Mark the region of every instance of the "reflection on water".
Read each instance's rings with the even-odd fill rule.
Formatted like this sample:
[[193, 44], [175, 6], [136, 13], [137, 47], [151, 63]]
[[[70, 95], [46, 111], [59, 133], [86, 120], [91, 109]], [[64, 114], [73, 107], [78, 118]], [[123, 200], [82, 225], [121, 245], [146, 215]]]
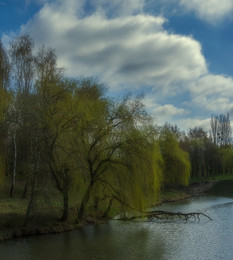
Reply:
[[61, 234], [27, 238], [28, 239], [19, 239], [0, 243], [0, 260], [4, 259], [8, 260], [15, 259], [20, 260], [33, 259], [99, 259], [172, 259], [177, 260], [188, 259], [211, 260], [224, 259], [228, 260], [233, 259], [233, 249], [231, 248], [233, 243], [233, 203], [232, 199], [215, 197], [205, 197], [187, 200], [183, 202], [169, 203], [158, 208], [162, 210], [190, 212], [204, 212], [215, 220], [209, 221], [205, 218], [201, 218], [201, 222], [190, 221], [186, 223], [176, 220], [153, 222], [129, 222], [113, 221], [107, 224], [95, 226], [90, 225], [71, 232]]

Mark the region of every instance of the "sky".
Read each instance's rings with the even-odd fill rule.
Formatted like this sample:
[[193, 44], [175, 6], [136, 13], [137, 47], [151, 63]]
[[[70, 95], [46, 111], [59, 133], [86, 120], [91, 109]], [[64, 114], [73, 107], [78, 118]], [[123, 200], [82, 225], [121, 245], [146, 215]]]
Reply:
[[96, 77], [109, 87], [109, 95], [114, 96], [122, 96], [129, 92], [133, 95], [144, 94], [144, 104], [160, 126], [166, 122], [176, 124], [182, 130], [187, 130], [194, 127], [203, 127], [207, 132], [210, 128], [210, 120], [211, 114], [229, 113], [233, 122], [233, 0], [98, 0], [0, 0], [0, 35], [2, 43], [7, 47], [11, 39], [22, 33], [30, 33], [34, 40], [36, 49], [44, 45], [55, 49], [58, 59], [58, 65], [65, 68], [67, 75], [74, 77], [85, 76]]

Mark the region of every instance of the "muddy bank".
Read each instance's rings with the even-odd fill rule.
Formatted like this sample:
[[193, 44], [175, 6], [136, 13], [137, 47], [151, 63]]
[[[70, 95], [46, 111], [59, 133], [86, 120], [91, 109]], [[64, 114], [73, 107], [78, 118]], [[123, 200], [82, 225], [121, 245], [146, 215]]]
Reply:
[[52, 234], [64, 232], [73, 230], [73, 229], [77, 227], [73, 225], [64, 224], [66, 225], [58, 225], [44, 226], [28, 227], [18, 228], [13, 230], [9, 229], [4, 229], [0, 231], [0, 241], [16, 238], [30, 236], [37, 235]]
[[94, 218], [90, 216], [83, 221], [78, 223], [72, 223], [57, 222], [51, 223], [47, 225], [30, 225], [25, 227], [13, 229], [9, 229], [5, 228], [1, 229], [0, 227], [0, 242], [6, 240], [22, 237], [25, 237], [39, 235], [53, 234], [71, 231], [82, 226], [90, 224], [94, 225], [95, 224], [102, 224], [107, 222], [109, 220], [103, 218], [99, 219]]
[[216, 180], [211, 180], [213, 181], [198, 182], [190, 184], [185, 190], [187, 194], [189, 194], [191, 196], [199, 196], [206, 192], [207, 192], [214, 186], [218, 183], [220, 182]]

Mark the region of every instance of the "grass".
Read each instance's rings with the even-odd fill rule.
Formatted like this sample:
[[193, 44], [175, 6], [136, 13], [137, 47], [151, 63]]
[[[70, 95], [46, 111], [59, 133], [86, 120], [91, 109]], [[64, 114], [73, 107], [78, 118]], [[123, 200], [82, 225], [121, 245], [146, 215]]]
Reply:
[[[27, 198], [22, 198], [23, 190], [24, 186], [24, 182], [18, 180], [16, 181], [15, 190], [13, 198], [10, 198], [9, 193], [10, 195], [10, 188], [11, 182], [10, 178], [6, 178], [4, 185], [0, 189], [0, 230], [9, 229], [13, 229], [22, 227], [24, 223], [28, 204], [30, 195], [30, 188]], [[58, 220], [62, 213], [62, 202], [61, 195], [55, 192], [57, 191], [52, 191], [52, 197], [47, 194], [44, 189], [43, 196], [39, 195], [36, 201], [37, 205], [37, 210], [34, 211], [32, 217], [32, 222], [35, 224], [41, 224], [41, 223], [45, 224]]]
[[200, 177], [192, 178], [190, 181], [190, 183], [199, 182], [209, 181], [216, 180], [222, 181], [227, 180], [233, 180], [233, 174], [222, 174], [218, 175], [205, 177]]
[[[80, 198], [74, 192], [70, 194], [70, 203], [69, 218], [66, 224], [58, 220], [61, 218], [63, 209], [63, 198], [61, 194], [55, 187], [52, 183], [47, 181], [42, 187], [36, 188], [40, 190], [36, 196], [35, 204], [35, 208], [32, 213], [30, 219], [28, 226], [33, 229], [39, 227], [53, 228], [59, 226], [59, 228], [66, 228], [70, 225], [76, 225], [77, 221], [77, 209], [80, 202]], [[0, 189], [0, 242], [1, 240], [1, 232], [8, 230], [21, 229], [24, 225], [30, 194], [30, 189], [29, 187], [27, 199], [23, 198], [22, 197], [25, 181], [16, 180], [15, 190], [13, 198], [10, 198], [10, 194], [11, 180], [9, 177], [6, 177], [4, 184]], [[93, 223], [98, 221], [98, 219], [95, 219], [95, 213], [92, 218], [92, 214], [87, 216], [90, 222], [92, 221]]]
[[208, 189], [208, 193], [212, 195], [220, 196], [233, 197], [233, 180], [221, 180], [213, 186], [209, 191]]

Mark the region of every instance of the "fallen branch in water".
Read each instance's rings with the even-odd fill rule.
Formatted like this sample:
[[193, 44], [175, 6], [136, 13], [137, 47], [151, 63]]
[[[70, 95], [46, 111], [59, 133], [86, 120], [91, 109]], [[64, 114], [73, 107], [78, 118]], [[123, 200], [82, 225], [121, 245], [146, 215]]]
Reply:
[[154, 219], [168, 219], [172, 217], [176, 217], [181, 220], [185, 221], [185, 223], [189, 220], [193, 218], [196, 222], [197, 219], [199, 223], [200, 221], [200, 216], [203, 216], [209, 219], [210, 220], [212, 220], [209, 216], [203, 213], [199, 212], [184, 213], [178, 212], [160, 211], [150, 211], [146, 213], [145, 213], [142, 215], [135, 216], [125, 219], [120, 219], [123, 220], [132, 220], [137, 219], [146, 218], [150, 221], [152, 221]]

